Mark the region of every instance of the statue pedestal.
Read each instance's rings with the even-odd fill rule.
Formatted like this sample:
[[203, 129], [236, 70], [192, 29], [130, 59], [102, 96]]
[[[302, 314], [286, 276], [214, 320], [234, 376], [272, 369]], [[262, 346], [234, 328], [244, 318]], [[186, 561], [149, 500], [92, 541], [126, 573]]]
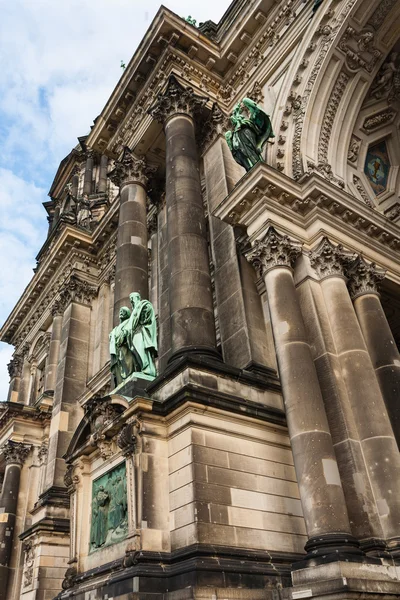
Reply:
[[128, 397], [132, 398], [136, 396], [145, 394], [145, 391], [149, 384], [151, 382], [156, 378], [142, 373], [133, 373], [123, 382], [110, 392], [110, 394], [119, 394]]

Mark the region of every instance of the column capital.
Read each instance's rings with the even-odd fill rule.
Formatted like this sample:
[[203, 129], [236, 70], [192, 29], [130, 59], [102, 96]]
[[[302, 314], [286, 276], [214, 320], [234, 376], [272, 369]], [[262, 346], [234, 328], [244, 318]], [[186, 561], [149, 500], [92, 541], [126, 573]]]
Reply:
[[11, 379], [15, 377], [21, 377], [22, 373], [23, 361], [23, 357], [17, 354], [15, 354], [7, 366], [10, 378]]
[[115, 168], [107, 175], [115, 185], [122, 187], [130, 183], [135, 183], [146, 187], [150, 174], [156, 171], [156, 167], [148, 166], [144, 157], [136, 157], [133, 153], [127, 146], [125, 146], [121, 158], [115, 162]]
[[12, 464], [17, 464], [22, 466], [26, 459], [31, 449], [31, 446], [9, 440], [1, 447], [1, 451], [5, 459], [7, 465]]
[[321, 280], [333, 276], [345, 278], [345, 265], [351, 257], [346, 254], [341, 244], [335, 245], [326, 237], [323, 238], [316, 248], [310, 252], [309, 257], [311, 266], [312, 266]]
[[208, 97], [196, 95], [191, 87], [184, 87], [177, 79], [174, 75], [170, 75], [165, 91], [159, 94], [156, 101], [147, 111], [154, 119], [163, 124], [167, 122], [169, 118], [177, 114], [185, 114], [193, 117], [195, 113], [202, 109], [208, 101]]
[[202, 154], [212, 144], [215, 142], [218, 137], [223, 135], [230, 125], [230, 119], [222, 110], [215, 101], [206, 120], [199, 133], [199, 145]]
[[348, 285], [350, 295], [353, 300], [357, 297], [364, 294], [375, 294], [379, 295], [379, 287], [381, 282], [385, 277], [386, 271], [380, 268], [374, 263], [369, 263], [364, 259], [362, 255], [357, 256], [353, 262], [349, 263], [346, 270], [346, 274], [349, 280]]
[[75, 301], [83, 304], [90, 305], [92, 298], [97, 294], [97, 288], [91, 285], [87, 281], [83, 281], [74, 276], [72, 276], [63, 286], [60, 291], [60, 299], [52, 306], [61, 311], [54, 314], [62, 314], [71, 302]]
[[244, 253], [247, 260], [252, 263], [255, 267], [260, 269], [262, 275], [275, 268], [280, 267], [291, 268], [296, 259], [301, 253], [302, 243], [278, 232], [271, 226], [268, 230], [264, 238], [260, 240], [256, 240], [252, 248]]

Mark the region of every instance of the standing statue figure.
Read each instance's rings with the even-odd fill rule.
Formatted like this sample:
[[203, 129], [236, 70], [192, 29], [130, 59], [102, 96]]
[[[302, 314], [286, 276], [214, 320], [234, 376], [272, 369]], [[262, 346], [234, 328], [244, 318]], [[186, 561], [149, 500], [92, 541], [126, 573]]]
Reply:
[[111, 369], [116, 387], [134, 373], [140, 373], [148, 379], [154, 379], [157, 375], [154, 360], [157, 355], [157, 329], [155, 315], [152, 304], [147, 300], [142, 300], [138, 291], [130, 294], [130, 300], [132, 307], [132, 311], [127, 307], [122, 307], [119, 312], [120, 322], [110, 333], [110, 343]]
[[92, 216], [91, 209], [91, 204], [88, 195], [84, 194], [82, 198], [78, 201], [77, 210], [77, 225], [85, 228], [89, 228]]
[[271, 122], [269, 117], [254, 101], [249, 98], [244, 98], [242, 101], [237, 103], [230, 118], [233, 125], [233, 130], [225, 132], [225, 138], [235, 160], [248, 171], [259, 161], [263, 161], [262, 152], [264, 146], [268, 139], [275, 137], [272, 128]]

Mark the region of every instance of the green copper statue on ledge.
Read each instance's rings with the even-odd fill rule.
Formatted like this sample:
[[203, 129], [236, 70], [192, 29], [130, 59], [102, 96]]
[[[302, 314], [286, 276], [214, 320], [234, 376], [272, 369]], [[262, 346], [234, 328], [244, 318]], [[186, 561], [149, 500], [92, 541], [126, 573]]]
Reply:
[[242, 101], [237, 103], [234, 108], [230, 118], [233, 125], [233, 130], [225, 132], [225, 138], [235, 160], [248, 171], [259, 161], [263, 161], [262, 152], [264, 146], [268, 139], [275, 137], [272, 128], [271, 122], [269, 117], [254, 101], [249, 98], [244, 98]]
[[140, 293], [134, 292], [129, 295], [132, 308], [122, 307], [119, 312], [120, 322], [111, 332], [109, 336], [110, 344], [111, 369], [116, 387], [134, 373], [142, 374], [147, 379], [154, 379], [157, 375], [154, 360], [157, 355], [157, 329], [155, 315], [152, 304], [147, 300], [141, 300]]

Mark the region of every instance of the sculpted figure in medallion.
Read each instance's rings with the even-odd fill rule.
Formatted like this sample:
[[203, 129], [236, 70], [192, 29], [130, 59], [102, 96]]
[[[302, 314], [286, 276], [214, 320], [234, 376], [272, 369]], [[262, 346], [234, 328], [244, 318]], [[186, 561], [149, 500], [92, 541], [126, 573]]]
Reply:
[[245, 98], [236, 104], [230, 118], [233, 125], [233, 129], [225, 133], [225, 138], [235, 160], [248, 171], [258, 162], [263, 160], [262, 151], [269, 138], [275, 137], [272, 128], [271, 122], [269, 117], [254, 101], [249, 98]]
[[147, 300], [142, 300], [139, 292], [135, 292], [130, 295], [132, 310], [127, 307], [122, 307], [119, 312], [120, 322], [111, 332], [109, 337], [110, 341], [111, 370], [116, 387], [134, 373], [142, 374], [148, 379], [155, 379], [156, 371], [154, 360], [157, 355], [157, 330], [154, 309], [151, 303]]

